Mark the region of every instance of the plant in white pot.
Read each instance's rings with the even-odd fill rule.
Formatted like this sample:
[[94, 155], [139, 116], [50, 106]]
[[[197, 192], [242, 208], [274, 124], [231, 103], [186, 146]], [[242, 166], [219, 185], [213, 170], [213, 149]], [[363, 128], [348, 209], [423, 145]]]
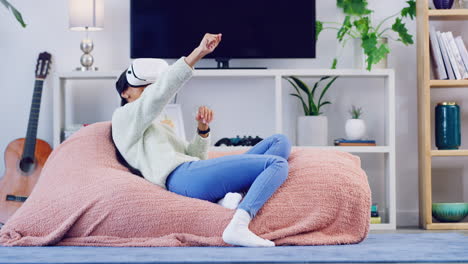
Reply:
[[[299, 116], [297, 122], [297, 145], [302, 146], [323, 146], [328, 145], [328, 120], [326, 116], [322, 116], [321, 108], [325, 105], [332, 103], [329, 101], [322, 101], [325, 94], [338, 77], [325, 76], [321, 78], [315, 83], [312, 89], [297, 77], [293, 76], [282, 77], [285, 79], [293, 86], [297, 93], [291, 93], [290, 95], [298, 98], [303, 106], [304, 116]], [[330, 79], [321, 92], [317, 102], [315, 96], [320, 83], [326, 79]]]
[[361, 107], [357, 108], [353, 105], [350, 111], [348, 112], [350, 113], [352, 118], [347, 120], [345, 125], [346, 139], [351, 140], [362, 140], [366, 133], [366, 126], [364, 120], [360, 119], [360, 118], [362, 114], [362, 109]]

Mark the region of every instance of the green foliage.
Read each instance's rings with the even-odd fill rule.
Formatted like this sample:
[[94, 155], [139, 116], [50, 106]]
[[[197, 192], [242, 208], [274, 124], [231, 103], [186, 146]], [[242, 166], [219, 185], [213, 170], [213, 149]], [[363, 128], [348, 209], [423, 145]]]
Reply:
[[[409, 5], [399, 12], [385, 18], [374, 28], [370, 15], [373, 11], [369, 9], [367, 0], [337, 0], [337, 7], [341, 8], [346, 16], [340, 27], [326, 26], [328, 24], [339, 24], [334, 22], [317, 21], [321, 30], [316, 31], [317, 40], [320, 33], [325, 29], [333, 29], [337, 30], [337, 40], [344, 46], [349, 39], [360, 38], [362, 47], [367, 57], [366, 61], [368, 70], [372, 70], [372, 65], [376, 64], [384, 58], [390, 51], [388, 44], [384, 43], [379, 44], [378, 39], [385, 37], [392, 38], [388, 35], [384, 35], [389, 29], [398, 34], [399, 38], [397, 40], [406, 45], [413, 44], [413, 36], [409, 34], [406, 26], [403, 22], [403, 18], [410, 18], [412, 21], [416, 15], [416, 4], [415, 0], [409, 0], [405, 2]], [[397, 18], [391, 27], [382, 27], [384, 23], [395, 16]], [[335, 57], [332, 65], [336, 68], [337, 60]]]
[[371, 13], [372, 11], [367, 8], [368, 4], [366, 0], [337, 0], [337, 6], [343, 9], [345, 13], [346, 14], [359, 16], [362, 15], [367, 15]]
[[403, 24], [400, 18], [397, 18], [395, 22], [392, 26], [392, 30], [398, 33], [400, 38], [398, 40], [402, 42], [402, 43], [406, 45], [413, 44], [413, 42], [412, 35], [408, 34], [408, 31], [405, 25], [406, 24]]
[[[285, 79], [292, 85], [296, 92], [289, 94], [299, 99], [302, 105], [304, 112], [305, 116], [317, 116], [322, 114], [323, 112], [320, 111], [323, 106], [332, 103], [329, 101], [322, 101], [325, 95], [328, 90], [339, 76], [336, 76], [332, 78], [330, 76], [326, 76], [322, 77], [319, 81], [315, 82], [312, 89], [300, 79], [294, 76], [282, 77]], [[325, 85], [317, 101], [315, 96], [318, 88], [321, 82], [330, 78], [332, 79]]]
[[401, 12], [401, 16], [404, 17], [410, 16], [411, 19], [415, 19], [414, 18], [416, 14], [416, 2], [414, 1], [407, 1], [409, 7], [407, 7], [403, 8]]
[[318, 39], [319, 34], [320, 34], [323, 29], [323, 23], [319, 21], [316, 21], [315, 28], [316, 39]]
[[351, 113], [352, 119], [359, 119], [362, 114], [362, 107], [356, 108], [353, 104], [351, 110], [349, 110], [350, 115]]
[[20, 12], [6, 0], [0, 0], [0, 3], [4, 5], [5, 7], [6, 8], [11, 11], [14, 16], [19, 23], [20, 23], [23, 28], [27, 26], [26, 25], [24, 21]]

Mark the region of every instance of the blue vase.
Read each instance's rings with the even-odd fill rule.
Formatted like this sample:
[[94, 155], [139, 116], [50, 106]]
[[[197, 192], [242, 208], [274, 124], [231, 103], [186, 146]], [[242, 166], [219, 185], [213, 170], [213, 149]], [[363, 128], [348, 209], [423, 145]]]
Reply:
[[458, 149], [461, 144], [460, 112], [460, 108], [456, 103], [452, 102], [443, 102], [437, 104], [435, 111], [435, 141], [437, 148], [441, 150], [454, 149]]
[[454, 2], [454, 0], [433, 0], [434, 5], [436, 9], [451, 9]]

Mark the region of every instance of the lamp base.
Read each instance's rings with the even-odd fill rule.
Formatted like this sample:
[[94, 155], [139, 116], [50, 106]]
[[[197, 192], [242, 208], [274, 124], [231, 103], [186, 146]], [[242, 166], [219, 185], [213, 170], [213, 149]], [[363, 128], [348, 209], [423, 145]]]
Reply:
[[76, 66], [75, 71], [98, 71], [98, 67], [88, 67], [82, 66], [81, 67], [77, 67]]

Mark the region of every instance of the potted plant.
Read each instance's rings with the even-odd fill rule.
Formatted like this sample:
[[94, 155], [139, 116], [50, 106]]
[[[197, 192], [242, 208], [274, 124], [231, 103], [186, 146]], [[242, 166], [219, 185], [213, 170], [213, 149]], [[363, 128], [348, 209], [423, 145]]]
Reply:
[[[323, 101], [324, 95], [338, 77], [336, 76], [332, 78], [328, 76], [321, 77], [314, 85], [311, 90], [302, 80], [294, 76], [282, 77], [287, 80], [297, 92], [289, 94], [298, 98], [302, 105], [304, 112], [304, 116], [299, 116], [297, 122], [297, 144], [300, 146], [324, 146], [328, 144], [328, 120], [326, 116], [322, 116], [321, 108], [325, 105], [332, 103], [329, 101]], [[328, 79], [330, 79], [321, 92], [317, 102], [315, 96], [318, 88], [321, 82]]]
[[0, 3], [4, 5], [5, 7], [6, 8], [11, 11], [17, 20], [21, 25], [22, 27], [26, 27], [26, 25], [23, 20], [21, 13], [13, 6], [6, 0], [0, 0]]
[[363, 138], [366, 132], [366, 126], [364, 120], [360, 119], [360, 118], [362, 114], [362, 108], [360, 107], [358, 108], [353, 105], [351, 109], [349, 112], [351, 115], [351, 119], [347, 120], [345, 125], [346, 139], [351, 140], [359, 140]]
[[[396, 13], [383, 19], [376, 25], [370, 16], [373, 11], [367, 8], [367, 0], [337, 0], [337, 7], [341, 8], [346, 16], [342, 23], [334, 22], [316, 21], [316, 40], [323, 29], [333, 29], [337, 30], [337, 41], [344, 47], [348, 40], [352, 39], [355, 43], [355, 58], [355, 62], [358, 66], [362, 66], [366, 65], [367, 70], [371, 70], [373, 65], [375, 65], [382, 61], [386, 61], [387, 54], [391, 51], [387, 43], [387, 39], [391, 39], [401, 42], [406, 45], [413, 44], [413, 36], [409, 34], [405, 24], [403, 23], [403, 19], [409, 17], [412, 21], [416, 14], [416, 4], [415, 0], [407, 0], [408, 6]], [[399, 38], [395, 40], [387, 33], [391, 30], [398, 34]], [[391, 27], [383, 24], [394, 17], [395, 20]], [[332, 68], [336, 68], [339, 59], [335, 57], [332, 64]]]

